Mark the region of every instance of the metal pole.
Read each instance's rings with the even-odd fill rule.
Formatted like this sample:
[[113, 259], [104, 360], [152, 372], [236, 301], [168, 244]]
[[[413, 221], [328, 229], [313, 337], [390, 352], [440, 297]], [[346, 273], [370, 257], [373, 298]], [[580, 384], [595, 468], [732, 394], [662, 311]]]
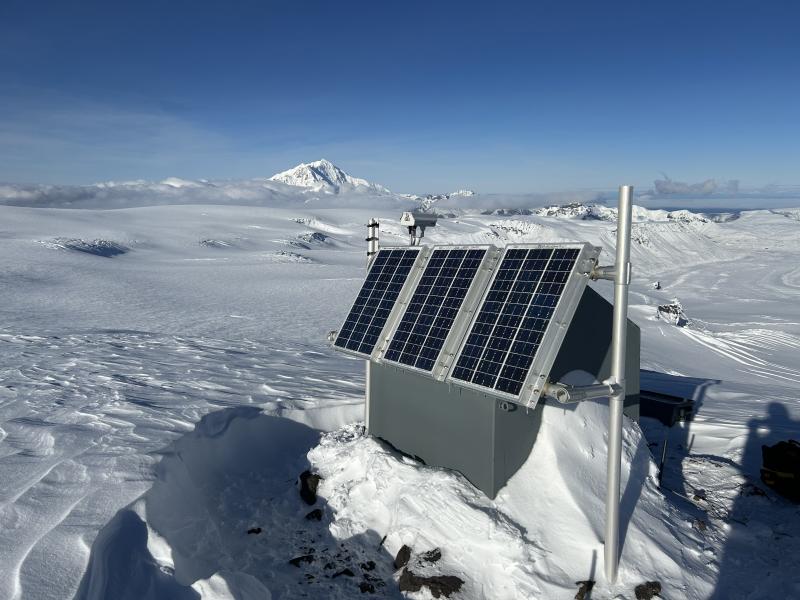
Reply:
[[[368, 243], [366, 268], [368, 272], [372, 261], [379, 250], [379, 238], [378, 234], [379, 226], [379, 222], [374, 218], [370, 218], [368, 222], [368, 236], [366, 240]], [[370, 411], [370, 396], [371, 374], [371, 362], [369, 359], [365, 361], [365, 412], [364, 416], [366, 433], [369, 433]]]
[[625, 380], [628, 294], [631, 270], [630, 258], [631, 221], [633, 186], [620, 186], [619, 195], [613, 316], [611, 380], [620, 386], [620, 391], [610, 397], [610, 412], [608, 442], [606, 513], [606, 524], [604, 553], [605, 572], [607, 580], [612, 583], [616, 580], [619, 560], [619, 514], [620, 492], [621, 446], [624, 401], [626, 394], [626, 384]]

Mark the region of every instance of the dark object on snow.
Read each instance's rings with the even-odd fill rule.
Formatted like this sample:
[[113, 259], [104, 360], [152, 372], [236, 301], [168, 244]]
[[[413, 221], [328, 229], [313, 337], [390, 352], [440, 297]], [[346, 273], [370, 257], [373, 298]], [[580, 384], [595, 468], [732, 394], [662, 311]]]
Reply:
[[301, 563], [310, 563], [314, 562], [315, 558], [313, 554], [308, 554], [306, 555], [302, 555], [289, 560], [289, 563], [296, 567], [300, 567]]
[[692, 419], [694, 407], [694, 401], [688, 398], [650, 391], [642, 389], [640, 392], [640, 416], [652, 418], [657, 420], [667, 427], [671, 427], [679, 422], [688, 421]]
[[405, 545], [403, 545], [399, 550], [394, 561], [395, 570], [399, 569], [406, 566], [410, 560], [411, 554], [411, 548]]
[[706, 531], [708, 527], [707, 522], [702, 519], [697, 518], [699, 519], [695, 519], [692, 523], [692, 527], [697, 530], [697, 531], [702, 532]]
[[657, 317], [662, 318], [675, 325], [681, 327], [688, 325], [688, 319], [684, 313], [681, 303], [677, 300], [673, 300], [673, 302], [668, 304], [658, 306], [657, 311]]
[[741, 496], [761, 496], [763, 497], [767, 495], [765, 491], [761, 488], [751, 483], [747, 482], [741, 486], [739, 494]]
[[659, 581], [652, 581], [650, 582], [646, 582], [635, 587], [634, 592], [637, 600], [650, 600], [655, 597], [660, 595], [662, 587]]
[[800, 442], [793, 440], [779, 442], [773, 446], [762, 446], [763, 466], [761, 470], [761, 478], [764, 483], [781, 495], [796, 503], [800, 503]]
[[446, 575], [442, 575], [427, 577], [417, 576], [405, 568], [399, 579], [399, 588], [401, 592], [416, 592], [421, 590], [423, 586], [428, 588], [435, 598], [448, 597], [452, 594], [459, 591], [464, 582], [459, 577]]
[[359, 583], [359, 588], [362, 594], [363, 593], [373, 593], [375, 592], [375, 588], [373, 584], [365, 581], [363, 581]]
[[321, 509], [317, 508], [309, 512], [305, 517], [305, 519], [313, 521], [321, 521], [323, 513]]
[[585, 581], [579, 581], [575, 583], [580, 586], [575, 596], [575, 600], [589, 600], [590, 595], [593, 588], [596, 582], [592, 580], [587, 580]]
[[306, 470], [300, 476], [300, 497], [309, 505], [315, 504], [318, 495], [316, 494], [321, 477]]
[[53, 240], [53, 246], [102, 257], [111, 258], [128, 252], [130, 249], [123, 245], [112, 241], [99, 239], [93, 240], [58, 238]]
[[376, 567], [376, 563], [372, 560], [370, 560], [365, 563], [360, 563], [360, 568], [364, 571], [371, 571], [375, 569]]
[[420, 560], [426, 562], [430, 563], [434, 563], [441, 559], [442, 555], [441, 551], [438, 547], [433, 549], [420, 555]]
[[255, 534], [256, 535], [260, 534], [262, 532], [262, 528], [258, 527], [257, 527], [252, 528], [247, 530], [247, 534], [251, 535]]
[[336, 578], [343, 575], [346, 576], [351, 577], [355, 576], [352, 570], [348, 568], [345, 568], [337, 572], [332, 575], [332, 578]]
[[[670, 428], [678, 422], [691, 421], [695, 404], [693, 399], [640, 389], [640, 416], [656, 419], [665, 426]], [[668, 431], [663, 441], [662, 446], [658, 479], [659, 487], [661, 486], [669, 436]]]

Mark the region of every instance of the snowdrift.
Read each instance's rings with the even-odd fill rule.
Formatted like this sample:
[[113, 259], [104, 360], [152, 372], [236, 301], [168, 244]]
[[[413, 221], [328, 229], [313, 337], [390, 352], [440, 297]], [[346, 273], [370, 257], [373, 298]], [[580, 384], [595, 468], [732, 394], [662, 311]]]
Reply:
[[[541, 431], [529, 460], [492, 502], [455, 472], [425, 466], [397, 453], [383, 442], [364, 436], [362, 426], [350, 424], [327, 433], [295, 420], [301, 413], [273, 416], [253, 407], [232, 408], [205, 416], [194, 430], [173, 444], [159, 464], [155, 485], [141, 498], [117, 514], [96, 539], [79, 599], [192, 597], [207, 598], [349, 598], [360, 593], [360, 585], [369, 584], [380, 597], [399, 597], [393, 558], [403, 544], [420, 553], [438, 548], [443, 556], [427, 573], [457, 576], [465, 582], [457, 597], [502, 599], [570, 597], [576, 581], [602, 579], [606, 406], [587, 402], [571, 410], [545, 405]], [[655, 468], [637, 425], [625, 421], [621, 522], [623, 526], [622, 570], [616, 586], [596, 585], [596, 593], [630, 593], [636, 585], [653, 578], [674, 596], [705, 597], [712, 591], [712, 576], [704, 567], [703, 541], [688, 517], [669, 504], [655, 486]], [[301, 500], [295, 480], [306, 469], [321, 475], [318, 503], [310, 507]], [[302, 413], [307, 423], [347, 423], [349, 415], [331, 410]], [[320, 522], [306, 517], [315, 507], [321, 510]], [[347, 568], [350, 575], [336, 575]]]

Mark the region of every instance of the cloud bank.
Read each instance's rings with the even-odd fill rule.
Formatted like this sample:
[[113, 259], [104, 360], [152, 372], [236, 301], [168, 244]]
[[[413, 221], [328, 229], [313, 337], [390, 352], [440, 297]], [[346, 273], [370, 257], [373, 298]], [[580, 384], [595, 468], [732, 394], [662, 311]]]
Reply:
[[728, 194], [737, 194], [739, 191], [739, 180], [731, 180], [721, 186], [715, 179], [708, 179], [702, 182], [696, 183], [689, 183], [672, 180], [664, 173], [664, 179], [658, 179], [654, 181], [654, 189], [656, 194], [661, 195], [693, 195], [708, 196], [720, 192]]

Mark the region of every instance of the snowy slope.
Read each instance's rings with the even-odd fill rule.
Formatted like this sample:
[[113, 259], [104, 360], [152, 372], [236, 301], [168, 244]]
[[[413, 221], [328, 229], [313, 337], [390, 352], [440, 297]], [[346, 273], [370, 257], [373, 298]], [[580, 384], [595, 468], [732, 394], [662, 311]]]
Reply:
[[[0, 379], [0, 598], [223, 598], [360, 597], [362, 581], [376, 588], [364, 596], [399, 597], [391, 562], [402, 543], [419, 553], [439, 546], [443, 558], [428, 569], [465, 580], [459, 598], [572, 598], [580, 580], [597, 579], [594, 596], [632, 598], [635, 584], [658, 579], [667, 598], [797, 597], [798, 509], [770, 493], [757, 495], [759, 447], [800, 431], [800, 238], [796, 210], [743, 212], [736, 220], [677, 219], [655, 214], [636, 220], [631, 315], [642, 328], [643, 367], [657, 372], [653, 385], [694, 393], [702, 405], [695, 423], [674, 430], [665, 483], [685, 497], [656, 489], [650, 443], [665, 435], [655, 423], [626, 423], [623, 510], [626, 523], [620, 578], [613, 588], [604, 584], [601, 543], [606, 406], [598, 401], [569, 410], [545, 404], [542, 429], [529, 461], [492, 502], [478, 493], [458, 474], [419, 465], [360, 433], [364, 363], [332, 352], [323, 341], [327, 331], [338, 327], [364, 275], [364, 224], [371, 215], [381, 218], [382, 244], [405, 244], [396, 201], [367, 195], [325, 205], [280, 182], [221, 184], [170, 181], [159, 184], [130, 183], [91, 188], [91, 195], [37, 186], [27, 198], [14, 186], [19, 206], [1, 206], [0, 245]], [[495, 243], [586, 240], [604, 247], [604, 262], [612, 260], [613, 222], [556, 215], [483, 215], [475, 211], [442, 220], [425, 234], [428, 243]], [[307, 467], [323, 475], [315, 507], [301, 503], [293, 481]], [[674, 298], [682, 302], [690, 323], [680, 328], [658, 318], [656, 307]], [[128, 208], [67, 210], [32, 206], [97, 206], [105, 199]], [[354, 573], [332, 578], [327, 563]], [[322, 509], [320, 522], [304, 518], [313, 507]], [[319, 553], [296, 568], [288, 559]], [[610, 298], [611, 286], [598, 282], [595, 289]], [[693, 500], [699, 489], [708, 500]]]

